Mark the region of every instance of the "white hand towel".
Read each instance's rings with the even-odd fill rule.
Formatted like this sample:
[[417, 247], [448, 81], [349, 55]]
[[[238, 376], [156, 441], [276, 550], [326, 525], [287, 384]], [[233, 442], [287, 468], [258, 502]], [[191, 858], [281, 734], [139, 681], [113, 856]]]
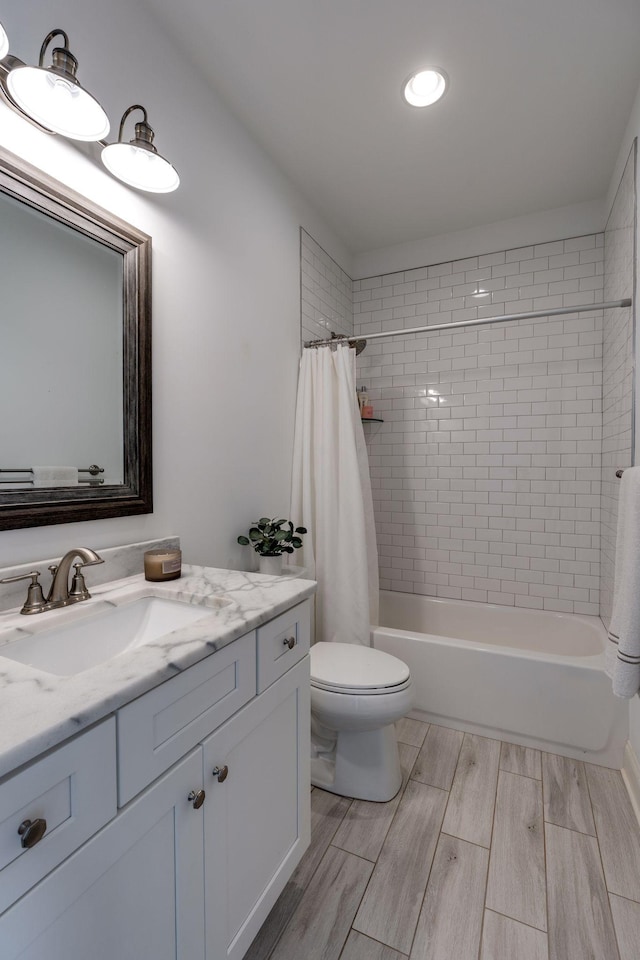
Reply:
[[616, 547], [613, 612], [608, 635], [606, 661], [606, 672], [613, 680], [613, 692], [617, 696], [631, 699], [640, 689], [640, 467], [625, 468], [620, 485]]
[[53, 466], [35, 466], [32, 468], [34, 480], [34, 487], [60, 487], [78, 485], [78, 469], [70, 466]]

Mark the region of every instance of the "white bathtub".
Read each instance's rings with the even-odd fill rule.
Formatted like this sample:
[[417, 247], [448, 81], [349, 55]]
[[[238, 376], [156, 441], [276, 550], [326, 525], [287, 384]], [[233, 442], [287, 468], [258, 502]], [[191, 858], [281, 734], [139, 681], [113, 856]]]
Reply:
[[404, 660], [410, 668], [415, 690], [414, 717], [620, 769], [628, 733], [627, 704], [612, 695], [610, 682], [604, 673], [605, 630], [599, 618], [555, 613], [456, 600], [435, 599], [412, 594], [381, 591], [379, 625], [372, 628], [372, 645]]

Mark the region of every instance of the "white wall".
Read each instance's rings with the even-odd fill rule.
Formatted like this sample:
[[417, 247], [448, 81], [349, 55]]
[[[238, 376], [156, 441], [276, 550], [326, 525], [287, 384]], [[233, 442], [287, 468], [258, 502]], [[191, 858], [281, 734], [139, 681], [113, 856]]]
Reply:
[[0, 104], [0, 143], [151, 234], [153, 238], [153, 415], [155, 512], [149, 516], [0, 532], [0, 566], [60, 554], [72, 545], [108, 546], [173, 533], [181, 536], [186, 560], [224, 566], [244, 566], [253, 561], [234, 541], [255, 516], [287, 512], [300, 327], [299, 228], [301, 223], [347, 271], [351, 261], [342, 245], [269, 160], [148, 13], [126, 0], [27, 0], [20, 4], [3, 5], [2, 18], [15, 55], [34, 63], [46, 32], [59, 25], [69, 33], [71, 49], [79, 59], [79, 79], [104, 104], [115, 132], [124, 109], [139, 101], [147, 107], [159, 150], [176, 165], [183, 181], [178, 193], [156, 197], [128, 189], [103, 172], [96, 147], [79, 147], [45, 135]]
[[428, 236], [423, 239], [363, 253], [354, 257], [353, 277], [359, 279], [462, 259], [476, 256], [479, 252], [485, 255], [504, 250], [544, 243], [551, 238], [580, 236], [601, 231], [604, 227], [606, 218], [605, 204], [601, 201], [591, 201], [583, 203], [561, 207], [442, 235]]
[[[607, 201], [607, 210], [611, 207], [634, 139], [640, 136], [640, 89], [639, 89], [620, 148], [616, 165], [611, 180]], [[638, 380], [640, 373], [639, 365], [637, 361], [638, 344], [638, 333], [637, 329], [639, 310], [634, 302], [634, 309], [636, 329], [636, 423], [635, 464], [640, 463], [640, 384]], [[637, 756], [640, 757], [640, 696], [636, 696], [630, 702], [630, 741]], [[638, 232], [636, 236], [636, 256], [640, 259], [640, 213], [636, 208], [636, 225]], [[636, 276], [640, 268], [640, 263], [636, 262]], [[634, 297], [637, 298], [637, 282]]]

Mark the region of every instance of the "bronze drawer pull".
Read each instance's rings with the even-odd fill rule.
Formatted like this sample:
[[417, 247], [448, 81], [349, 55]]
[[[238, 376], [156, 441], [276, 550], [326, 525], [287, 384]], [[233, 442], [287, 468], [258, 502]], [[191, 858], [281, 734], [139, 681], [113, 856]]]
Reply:
[[197, 791], [192, 790], [189, 794], [187, 799], [192, 802], [194, 809], [198, 810], [204, 803], [206, 794], [204, 789], [201, 789]]
[[293, 649], [296, 644], [296, 638], [292, 636], [292, 637], [283, 639], [283, 645], [287, 646], [290, 650]]
[[21, 838], [21, 844], [23, 848], [32, 848], [42, 839], [47, 829], [47, 823], [45, 819], [39, 818], [33, 821], [28, 819], [23, 821], [18, 828], [18, 833]]
[[212, 774], [215, 777], [217, 777], [218, 782], [223, 783], [227, 778], [229, 771], [228, 765], [225, 765], [221, 768], [217, 766], [213, 769]]

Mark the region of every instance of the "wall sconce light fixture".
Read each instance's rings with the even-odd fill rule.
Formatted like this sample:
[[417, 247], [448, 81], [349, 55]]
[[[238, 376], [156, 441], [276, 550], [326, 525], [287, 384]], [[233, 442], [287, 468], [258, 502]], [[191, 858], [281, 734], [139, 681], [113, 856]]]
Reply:
[[[81, 86], [76, 77], [78, 62], [69, 49], [69, 40], [65, 31], [57, 28], [48, 34], [41, 47], [38, 67], [31, 67], [9, 53], [9, 43], [6, 32], [0, 22], [0, 90], [9, 106], [46, 132], [59, 134], [70, 139], [99, 142], [103, 145], [102, 161], [109, 172], [129, 186], [151, 192], [161, 193], [174, 191], [179, 185], [180, 179], [174, 167], [159, 154], [153, 142], [155, 134], [148, 122], [146, 109], [137, 103], [126, 110], [120, 123], [118, 143], [108, 144], [104, 140], [110, 129], [108, 117], [98, 101]], [[141, 110], [144, 118], [135, 125], [135, 137], [128, 142], [123, 141], [123, 129], [128, 116], [135, 110]], [[59, 35], [65, 45], [53, 48], [51, 66], [44, 67], [45, 54], [50, 43]]]
[[[87, 141], [96, 141], [106, 136], [110, 128], [108, 117], [96, 99], [81, 86], [76, 77], [78, 62], [68, 49], [69, 42], [67, 34], [63, 30], [57, 29], [48, 34], [41, 47], [38, 67], [23, 65], [13, 67], [7, 78], [7, 87], [10, 96], [20, 109], [39, 124], [51, 131], [72, 139]], [[44, 60], [48, 45], [57, 36], [62, 36], [65, 47], [55, 47], [52, 52], [52, 64], [44, 68]]]
[[[154, 132], [148, 123], [146, 108], [136, 103], [126, 110], [121, 120], [119, 131], [118, 142], [105, 146], [102, 152], [102, 162], [114, 176], [133, 187], [150, 192], [162, 193], [174, 191], [179, 186], [180, 180], [177, 172], [171, 164], [159, 154], [153, 143]], [[142, 110], [143, 120], [135, 124], [135, 138], [128, 142], [123, 142], [123, 133], [125, 122], [133, 110]]]
[[8, 38], [6, 32], [3, 27], [2, 23], [0, 23], [0, 60], [2, 60], [7, 54], [9, 50], [9, 43]]

